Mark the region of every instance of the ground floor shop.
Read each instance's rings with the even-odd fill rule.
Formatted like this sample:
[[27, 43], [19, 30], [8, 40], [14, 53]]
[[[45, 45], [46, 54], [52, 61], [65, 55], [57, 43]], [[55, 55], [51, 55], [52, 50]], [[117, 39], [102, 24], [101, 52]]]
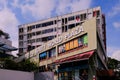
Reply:
[[87, 63], [89, 62], [86, 60], [84, 61], [80, 61], [67, 63], [61, 64], [59, 68], [58, 66], [58, 80], [81, 80], [79, 79], [84, 80], [88, 80], [88, 74], [89, 70], [88, 72], [89, 68], [89, 67]]

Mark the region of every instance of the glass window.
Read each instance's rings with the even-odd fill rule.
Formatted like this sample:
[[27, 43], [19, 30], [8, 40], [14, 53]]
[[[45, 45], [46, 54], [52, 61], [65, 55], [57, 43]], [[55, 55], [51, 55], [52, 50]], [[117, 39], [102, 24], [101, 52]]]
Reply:
[[83, 42], [81, 37], [80, 39], [79, 37], [78, 42], [79, 47], [82, 47], [83, 46]]
[[66, 51], [70, 49], [70, 46], [68, 41], [65, 45], [65, 49]]
[[83, 37], [83, 42], [86, 47], [88, 43], [88, 37], [89, 36], [85, 35]]
[[70, 41], [70, 49], [73, 49], [74, 48], [73, 41], [74, 40]]
[[74, 42], [74, 48], [78, 47], [78, 39], [75, 39]]
[[74, 20], [74, 16], [72, 16], [68, 18], [68, 21]]
[[44, 52], [40, 54], [39, 55], [39, 59], [42, 60], [47, 58], [47, 54], [48, 53]]
[[54, 57], [56, 54], [56, 48], [54, 48], [48, 51], [48, 57]]
[[58, 49], [59, 49], [58, 53], [61, 53], [65, 52], [65, 44], [61, 44], [63, 45], [60, 45]]

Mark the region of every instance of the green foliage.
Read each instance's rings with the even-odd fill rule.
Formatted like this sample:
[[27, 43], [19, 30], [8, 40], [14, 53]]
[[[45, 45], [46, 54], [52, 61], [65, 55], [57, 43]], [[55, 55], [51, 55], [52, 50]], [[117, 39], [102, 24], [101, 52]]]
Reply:
[[32, 71], [36, 71], [38, 67], [37, 66], [37, 65], [33, 63], [28, 60], [27, 60], [17, 63], [12, 60], [8, 58], [4, 58], [6, 59], [1, 59], [0, 61], [1, 61], [5, 62], [3, 63], [3, 67], [1, 67], [5, 69], [18, 70], [23, 71], [27, 71], [31, 72]]
[[116, 69], [118, 65], [119, 63], [120, 65], [120, 61], [116, 60], [117, 59], [113, 59], [109, 57], [108, 58], [108, 68], [111, 69]]

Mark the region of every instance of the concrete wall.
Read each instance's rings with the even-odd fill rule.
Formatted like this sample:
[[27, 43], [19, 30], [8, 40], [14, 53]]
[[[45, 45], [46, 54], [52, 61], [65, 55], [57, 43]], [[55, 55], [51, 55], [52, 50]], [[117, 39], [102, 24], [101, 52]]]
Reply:
[[28, 72], [18, 71], [10, 70], [0, 69], [0, 80], [54, 80], [54, 73], [52, 72], [44, 72], [38, 73]]
[[20, 71], [6, 70], [0, 69], [0, 80], [34, 80], [34, 73], [30, 72], [24, 72]]
[[52, 72], [43, 72], [39, 73], [35, 73], [34, 80], [54, 80], [54, 73]]

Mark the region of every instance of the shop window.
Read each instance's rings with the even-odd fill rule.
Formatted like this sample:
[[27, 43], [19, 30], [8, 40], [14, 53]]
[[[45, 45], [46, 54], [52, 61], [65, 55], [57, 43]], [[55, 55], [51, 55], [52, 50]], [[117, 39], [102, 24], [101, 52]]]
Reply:
[[60, 45], [58, 49], [59, 49], [58, 52], [61, 53], [65, 52], [65, 44], [61, 44], [63, 45]]
[[88, 37], [89, 36], [85, 35], [84, 34], [83, 39], [84, 46], [87, 46], [88, 44]]
[[54, 49], [50, 49], [48, 52], [48, 57], [51, 58], [49, 57], [54, 57], [56, 54], [56, 48], [52, 48]]
[[73, 49], [74, 48], [73, 41], [74, 40], [70, 41], [70, 49]]
[[72, 42], [74, 43], [74, 48], [78, 47], [78, 39], [76, 39]]
[[68, 41], [65, 45], [65, 50], [67, 50], [65, 51], [70, 50], [70, 46]]
[[83, 45], [83, 41], [81, 37], [80, 39], [79, 37], [78, 42], [79, 47], [82, 47]]
[[40, 54], [39, 55], [39, 60], [43, 60], [47, 58], [47, 54], [48, 53], [44, 52]]
[[87, 80], [88, 80], [88, 69], [80, 69], [79, 73], [80, 77], [80, 79]]

